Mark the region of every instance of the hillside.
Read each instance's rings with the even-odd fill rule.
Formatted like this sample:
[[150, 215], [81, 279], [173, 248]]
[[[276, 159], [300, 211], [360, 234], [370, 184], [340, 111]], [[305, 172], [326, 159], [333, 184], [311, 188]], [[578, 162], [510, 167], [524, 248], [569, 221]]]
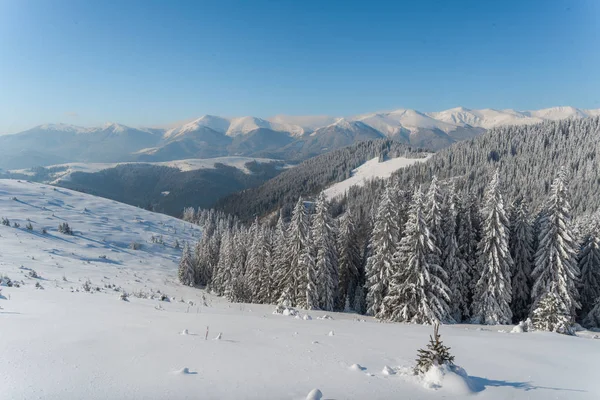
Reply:
[[419, 162], [425, 162], [431, 154], [424, 158], [411, 158], [399, 157], [381, 161], [377, 157], [367, 161], [352, 171], [352, 176], [340, 182], [335, 183], [323, 191], [329, 199], [337, 198], [345, 195], [351, 187], [362, 186], [367, 182], [376, 178], [389, 178], [393, 172]]
[[294, 167], [286, 170], [276, 177], [255, 188], [242, 191], [223, 198], [217, 202], [215, 208], [238, 216], [243, 220], [250, 220], [257, 216], [261, 216], [283, 207], [285, 214], [289, 213], [289, 209], [297, 200], [299, 196], [309, 196], [314, 195], [334, 183], [350, 178], [354, 169], [373, 157], [390, 157], [423, 158], [426, 154], [423, 150], [410, 147], [391, 140], [380, 139], [360, 142], [307, 160]]
[[[0, 276], [11, 278], [12, 287], [0, 286], [0, 385], [5, 398], [63, 399], [67, 397], [97, 399], [115, 398], [196, 399], [199, 393], [210, 399], [303, 399], [316, 387], [328, 398], [363, 398], [386, 399], [399, 395], [421, 400], [475, 395], [487, 399], [594, 399], [600, 395], [600, 387], [594, 378], [597, 344], [590, 332], [581, 332], [575, 337], [539, 332], [522, 334], [509, 332], [513, 326], [444, 325], [442, 338], [468, 376], [450, 375], [443, 377], [418, 378], [411, 374], [417, 349], [425, 345], [431, 330], [428, 326], [377, 323], [373, 318], [332, 312], [327, 319], [321, 311], [300, 311], [306, 319], [272, 314], [273, 306], [241, 304], [232, 305], [201, 290], [176, 284], [176, 268], [179, 251], [173, 248], [174, 241], [190, 241], [199, 237], [200, 229], [173, 218], [72, 191], [34, 183], [0, 180], [0, 214], [22, 225], [19, 229], [0, 225]], [[55, 226], [66, 221], [73, 227], [74, 236], [59, 234]], [[127, 248], [133, 240], [143, 245], [139, 251]], [[151, 237], [161, 235], [165, 244], [152, 243]], [[35, 230], [24, 229], [29, 217]], [[126, 302], [119, 298], [122, 292], [130, 294]], [[163, 293], [169, 301], [159, 300]], [[553, 356], [547, 357], [549, 347]]]

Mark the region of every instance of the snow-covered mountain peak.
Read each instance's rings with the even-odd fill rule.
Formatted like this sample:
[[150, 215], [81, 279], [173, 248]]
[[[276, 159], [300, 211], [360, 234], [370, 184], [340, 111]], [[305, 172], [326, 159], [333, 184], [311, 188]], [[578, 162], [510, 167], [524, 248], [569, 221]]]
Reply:
[[62, 123], [52, 123], [40, 125], [32, 129], [48, 130], [50, 131], [63, 132], [68, 132], [77, 133], [84, 132], [88, 130], [88, 128], [86, 128], [74, 125]]

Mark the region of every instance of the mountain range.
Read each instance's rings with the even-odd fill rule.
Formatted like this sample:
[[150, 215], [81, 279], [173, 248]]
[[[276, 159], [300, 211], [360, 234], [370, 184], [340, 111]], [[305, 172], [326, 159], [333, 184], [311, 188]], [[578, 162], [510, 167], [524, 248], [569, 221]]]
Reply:
[[0, 136], [0, 169], [27, 168], [72, 162], [168, 161], [181, 159], [218, 157], [231, 155], [273, 158], [298, 161], [363, 140], [390, 138], [410, 145], [435, 151], [446, 147], [457, 141], [472, 138], [491, 128], [503, 125], [534, 124], [548, 120], [586, 117], [600, 115], [600, 109], [585, 110], [572, 107], [558, 107], [529, 111], [483, 109], [476, 110], [459, 107], [443, 111], [427, 113], [409, 109], [370, 113], [343, 118], [330, 116], [292, 116], [280, 115], [266, 119], [251, 116], [231, 118], [208, 115], [169, 129], [152, 127], [136, 128], [110, 122], [102, 126], [87, 128], [64, 124], [45, 124], [20, 133]]

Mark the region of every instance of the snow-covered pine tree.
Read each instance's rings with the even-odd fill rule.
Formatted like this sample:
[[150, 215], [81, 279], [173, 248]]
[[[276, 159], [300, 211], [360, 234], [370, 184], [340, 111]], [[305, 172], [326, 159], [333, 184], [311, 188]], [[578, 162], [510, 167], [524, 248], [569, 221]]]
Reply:
[[266, 225], [262, 227], [262, 239], [264, 247], [265, 256], [263, 268], [259, 270], [260, 289], [259, 289], [258, 293], [253, 293], [259, 303], [263, 303], [267, 304], [273, 302], [274, 281], [273, 280], [273, 246], [272, 242], [273, 234], [272, 230]]
[[339, 292], [337, 309], [340, 310], [350, 308], [354, 300], [356, 288], [359, 281], [359, 271], [361, 259], [356, 229], [355, 230], [354, 218], [349, 206], [345, 212], [339, 219], [339, 229], [337, 239], [338, 262], [339, 276]]
[[480, 277], [476, 285], [472, 308], [472, 319], [473, 323], [490, 324], [507, 324], [512, 322], [512, 312], [510, 308], [511, 296], [511, 273], [513, 261], [509, 249], [509, 237], [508, 220], [500, 189], [499, 174], [497, 169], [486, 190], [482, 212], [483, 217], [482, 238], [479, 244], [479, 263]]
[[232, 270], [234, 262], [234, 243], [233, 232], [226, 230], [222, 236], [218, 262], [215, 269], [211, 288], [218, 296], [229, 296], [233, 279], [233, 274]]
[[532, 312], [531, 320], [535, 329], [566, 334], [573, 334], [572, 323], [572, 317], [570, 312], [561, 298], [554, 282], [552, 282], [548, 291], [543, 294], [541, 298], [536, 304], [536, 306]]
[[422, 324], [432, 324], [440, 322], [454, 322], [451, 316], [448, 303], [450, 299], [450, 291], [442, 278], [447, 276], [441, 266], [429, 262], [440, 257], [440, 250], [436, 247], [424, 217], [423, 208], [423, 199], [420, 189], [417, 189], [412, 202], [408, 221], [404, 229], [405, 234], [393, 258], [393, 268], [394, 274], [390, 282], [388, 292], [384, 299], [383, 304], [376, 316], [381, 319]]
[[472, 303], [474, 289], [476, 282], [477, 272], [476, 274], [477, 257], [478, 231], [476, 226], [477, 221], [472, 218], [473, 198], [467, 195], [460, 199], [457, 205], [457, 241], [459, 245], [458, 257], [467, 265], [467, 270], [466, 285], [463, 285], [461, 289], [462, 295], [466, 302], [467, 308], [463, 313], [463, 320], [470, 318], [470, 311]]
[[600, 298], [599, 296], [595, 302], [594, 306], [587, 314], [583, 321], [583, 325], [588, 328], [600, 328]]
[[265, 230], [255, 221], [255, 225], [251, 231], [254, 237], [248, 254], [248, 258], [246, 270], [246, 282], [249, 292], [252, 297], [250, 300], [255, 303], [260, 303], [264, 301], [260, 297], [261, 289], [263, 284], [268, 285], [270, 282], [264, 282], [260, 279], [263, 277], [262, 271], [267, 268], [267, 263], [268, 253], [265, 234]]
[[585, 316], [594, 307], [596, 300], [600, 298], [600, 231], [596, 227], [592, 231], [585, 236], [583, 244], [580, 250], [579, 259], [579, 266], [581, 273], [580, 289], [581, 301], [581, 315]]
[[273, 233], [272, 246], [272, 253], [270, 259], [270, 269], [272, 273], [271, 297], [270, 298], [269, 303], [277, 303], [285, 288], [289, 262], [286, 257], [287, 255], [287, 226], [285, 222], [281, 211], [280, 210], [278, 220]]
[[312, 223], [311, 232], [312, 242], [314, 246], [315, 261], [317, 276], [317, 284], [321, 309], [328, 311], [333, 311], [336, 307], [338, 292], [339, 278], [336, 247], [336, 229], [333, 218], [331, 217], [328, 206], [328, 202], [324, 192], [321, 192], [317, 199]]
[[397, 247], [398, 239], [398, 228], [394, 218], [395, 214], [391, 199], [390, 186], [384, 191], [380, 201], [375, 218], [373, 229], [369, 246], [369, 251], [371, 254], [367, 261], [365, 291], [366, 289], [366, 313], [369, 315], [377, 315], [380, 311], [384, 298], [388, 293], [389, 283], [391, 278], [394, 274], [393, 264], [392, 259]]
[[530, 218], [527, 205], [523, 199], [519, 199], [513, 203], [511, 208], [510, 227], [510, 238], [509, 243], [510, 249], [510, 253], [513, 259], [513, 266], [511, 278], [512, 284], [512, 297], [511, 308], [513, 315], [513, 322], [518, 322], [526, 319], [529, 313], [530, 305], [530, 299], [531, 277], [533, 262], [533, 227]]
[[[576, 245], [573, 235], [567, 184], [565, 180], [566, 172], [563, 167], [551, 187], [551, 193], [543, 214], [540, 229], [539, 246], [535, 255], [535, 268], [532, 274], [534, 281], [532, 292], [533, 309], [538, 308], [538, 303], [545, 297], [551, 297], [558, 302], [557, 308], [566, 310], [573, 323], [577, 311], [580, 307], [577, 285], [580, 275], [576, 257]], [[551, 296], [546, 296], [553, 290], [557, 291]]]
[[470, 315], [469, 310], [468, 295], [469, 291], [468, 287], [470, 278], [469, 271], [469, 267], [466, 261], [462, 258], [457, 240], [457, 206], [458, 200], [454, 184], [450, 189], [444, 209], [442, 220], [443, 231], [445, 232], [442, 251], [442, 267], [449, 277], [447, 286], [449, 287], [451, 299], [450, 304], [450, 312], [454, 320], [458, 322]]
[[293, 211], [292, 216], [288, 230], [286, 254], [285, 258], [287, 263], [283, 278], [283, 288], [282, 292], [286, 298], [282, 298], [280, 302], [282, 305], [285, 299], [291, 306], [295, 306], [299, 303], [304, 304], [306, 297], [306, 270], [300, 261], [307, 243], [307, 233], [309, 228], [307, 211], [302, 198], [299, 198]]
[[195, 282], [194, 260], [191, 251], [187, 242], [184, 245], [181, 259], [179, 264], [178, 275], [179, 281], [184, 285], [190, 286], [194, 286]]
[[[436, 175], [434, 175], [426, 195], [423, 208], [424, 216], [428, 226], [434, 245], [439, 249], [443, 248], [445, 233], [443, 230], [442, 222], [442, 213], [443, 195]], [[443, 267], [439, 254], [433, 252], [428, 256], [432, 257], [429, 262]]]
[[305, 308], [311, 310], [319, 309], [320, 307], [319, 285], [318, 280], [318, 273], [315, 260], [314, 251], [314, 246], [310, 244], [312, 241], [311, 233], [309, 230], [308, 237], [309, 245], [306, 246], [302, 255], [301, 262], [305, 269], [307, 274], [306, 279], [306, 299], [304, 305]]

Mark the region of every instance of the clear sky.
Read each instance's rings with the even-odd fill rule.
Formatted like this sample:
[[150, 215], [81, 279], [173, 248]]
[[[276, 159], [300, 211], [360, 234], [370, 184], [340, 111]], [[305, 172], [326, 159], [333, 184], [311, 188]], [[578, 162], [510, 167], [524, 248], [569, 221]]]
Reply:
[[359, 1], [308, 0], [132, 1], [0, 0], [0, 133], [15, 132], [43, 123], [56, 121], [89, 126], [111, 120], [133, 126], [162, 124], [210, 114], [233, 116], [252, 115], [266, 118], [276, 114], [321, 114], [344, 115], [399, 108], [435, 111], [453, 107], [534, 109], [566, 104], [582, 108], [600, 108], [600, 0]]

